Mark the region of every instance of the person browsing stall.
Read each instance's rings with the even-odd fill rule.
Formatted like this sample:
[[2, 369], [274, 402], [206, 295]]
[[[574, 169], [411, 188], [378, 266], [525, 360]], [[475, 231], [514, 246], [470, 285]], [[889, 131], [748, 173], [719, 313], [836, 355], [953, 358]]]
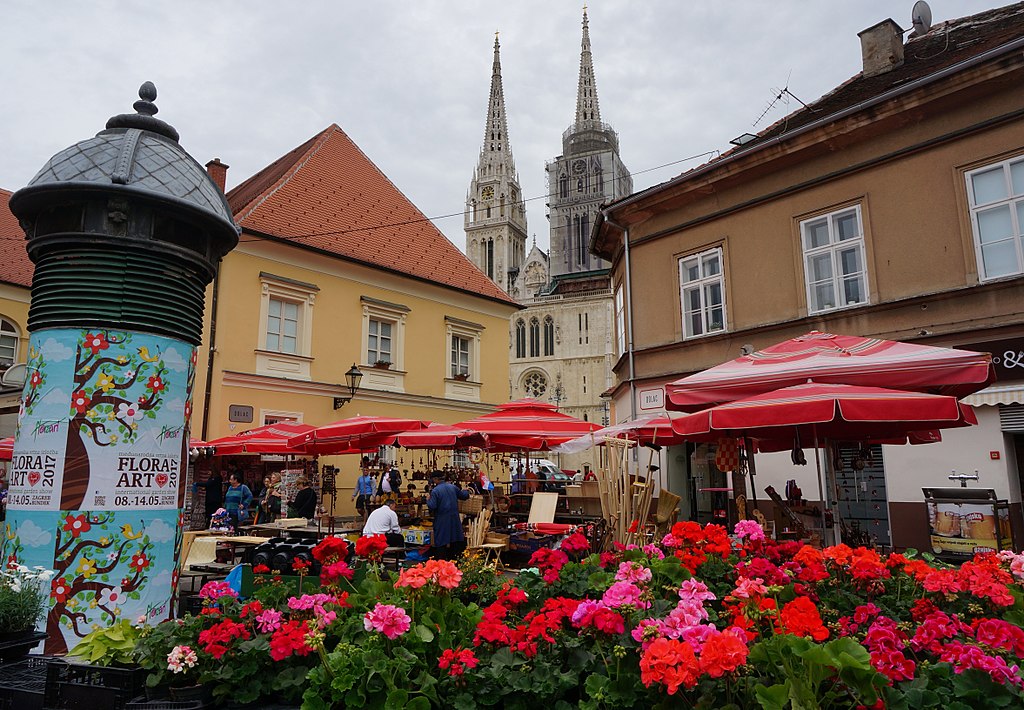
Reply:
[[465, 539], [458, 507], [458, 500], [468, 500], [470, 496], [468, 491], [459, 489], [444, 480], [444, 474], [436, 469], [431, 475], [433, 485], [427, 505], [433, 516], [432, 544], [436, 555], [442, 559], [456, 559], [465, 546]]
[[308, 479], [304, 477], [300, 477], [295, 481], [299, 489], [289, 507], [288, 512], [290, 517], [300, 517], [310, 519], [314, 517], [316, 512], [317, 498], [316, 491], [309, 486]]
[[362, 536], [385, 535], [388, 545], [394, 547], [404, 546], [404, 539], [396, 511], [397, 503], [393, 498], [370, 513], [362, 531]]
[[355, 508], [362, 514], [365, 519], [369, 501], [375, 492], [375, 482], [373, 476], [371, 476], [367, 468], [363, 468], [361, 474], [358, 478], [356, 484], [352, 497], [355, 501]]
[[240, 523], [245, 523], [249, 518], [249, 508], [253, 499], [252, 491], [242, 481], [241, 475], [234, 471], [229, 478], [229, 485], [224, 495], [223, 506], [236, 526]]

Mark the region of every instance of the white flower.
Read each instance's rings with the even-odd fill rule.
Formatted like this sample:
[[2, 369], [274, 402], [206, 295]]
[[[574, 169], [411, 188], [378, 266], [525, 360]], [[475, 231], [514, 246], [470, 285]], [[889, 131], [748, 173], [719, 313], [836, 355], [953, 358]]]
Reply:
[[124, 602], [125, 596], [120, 585], [112, 588], [104, 588], [100, 590], [99, 597], [99, 604], [116, 606], [119, 604]]
[[129, 424], [133, 423], [144, 415], [138, 404], [133, 402], [123, 402], [118, 405], [117, 418], [123, 420]]

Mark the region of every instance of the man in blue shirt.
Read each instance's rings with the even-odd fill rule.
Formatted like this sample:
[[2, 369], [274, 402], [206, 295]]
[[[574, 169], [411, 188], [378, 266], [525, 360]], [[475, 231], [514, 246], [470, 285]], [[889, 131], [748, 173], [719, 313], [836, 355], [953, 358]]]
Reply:
[[358, 478], [352, 496], [355, 501], [356, 508], [360, 513], [365, 521], [367, 514], [370, 498], [374, 495], [376, 488], [375, 480], [370, 474], [368, 468], [363, 468], [361, 474]]

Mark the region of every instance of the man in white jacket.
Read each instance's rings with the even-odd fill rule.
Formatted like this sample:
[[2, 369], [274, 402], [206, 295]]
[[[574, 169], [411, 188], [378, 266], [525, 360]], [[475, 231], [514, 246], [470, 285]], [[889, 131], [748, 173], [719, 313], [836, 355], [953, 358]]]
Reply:
[[404, 546], [404, 540], [396, 511], [397, 502], [393, 499], [370, 512], [362, 532], [363, 536], [385, 535], [389, 546], [396, 547]]

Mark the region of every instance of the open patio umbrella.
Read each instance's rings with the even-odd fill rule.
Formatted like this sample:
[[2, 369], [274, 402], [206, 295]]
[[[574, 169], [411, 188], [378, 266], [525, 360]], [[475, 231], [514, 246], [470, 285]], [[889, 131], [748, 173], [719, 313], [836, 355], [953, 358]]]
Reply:
[[239, 434], [220, 438], [207, 442], [206, 446], [213, 448], [216, 455], [259, 454], [289, 454], [304, 455], [303, 451], [293, 449], [289, 444], [289, 439], [314, 429], [311, 425], [290, 421], [282, 421], [248, 430]]
[[422, 429], [400, 433], [395, 438], [395, 443], [404, 448], [415, 449], [446, 449], [476, 447], [481, 448], [488, 448], [490, 443], [486, 435], [480, 434], [462, 426], [445, 425], [436, 423]]
[[14, 436], [0, 440], [0, 461], [8, 461], [12, 460], [13, 456]]
[[310, 454], [328, 455], [373, 450], [380, 446], [392, 443], [396, 435], [402, 432], [422, 430], [432, 423], [425, 420], [376, 416], [356, 416], [311, 429], [292, 437], [288, 443], [294, 449]]
[[[977, 421], [972, 408], [959, 402], [952, 396], [838, 384], [806, 383], [719, 405], [674, 419], [673, 430], [682, 437], [697, 441], [708, 441], [720, 437], [744, 437], [775, 442], [787, 439], [809, 442], [816, 450], [823, 439], [858, 441], [883, 440], [911, 436], [917, 432], [975, 425]], [[815, 459], [823, 526], [828, 505], [824, 492], [820, 461], [816, 453]]]
[[669, 410], [692, 411], [803, 383], [810, 379], [820, 383], [860, 385], [927, 392], [963, 397], [985, 387], [996, 379], [990, 354], [855, 336], [840, 335], [812, 331], [804, 335], [738, 358], [670, 383], [666, 387]]
[[497, 411], [453, 425], [487, 437], [487, 450], [548, 450], [552, 447], [600, 428], [597, 424], [585, 421], [557, 411], [556, 405], [529, 398], [498, 405]]

